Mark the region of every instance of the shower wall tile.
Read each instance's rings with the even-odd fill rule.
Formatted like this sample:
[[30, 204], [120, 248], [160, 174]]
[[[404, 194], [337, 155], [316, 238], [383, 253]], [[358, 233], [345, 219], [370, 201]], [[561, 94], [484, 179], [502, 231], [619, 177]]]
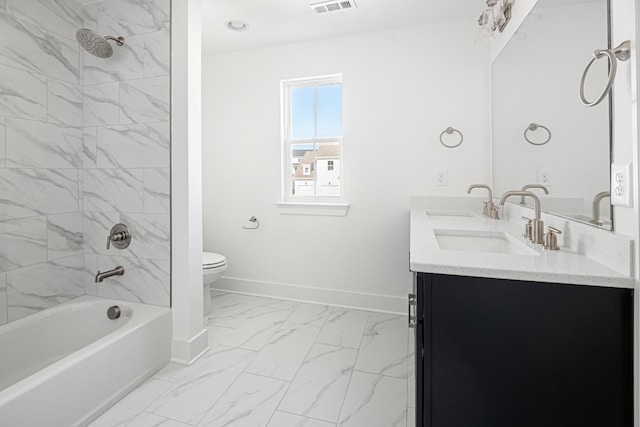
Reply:
[[83, 198], [85, 211], [128, 212], [143, 212], [143, 171], [140, 169], [87, 169], [83, 171]]
[[127, 37], [126, 36], [124, 45], [119, 47], [113, 44], [113, 56], [107, 60], [96, 57], [88, 53], [83, 51], [83, 57], [84, 67], [83, 80], [85, 85], [114, 82], [142, 78], [144, 71], [144, 35]]
[[73, 83], [79, 83], [79, 46], [76, 40], [67, 38], [43, 31], [40, 27], [18, 20], [6, 14], [0, 14], [0, 40], [10, 41], [10, 43], [0, 43], [0, 63], [6, 65], [23, 69]]
[[120, 117], [119, 82], [86, 86], [84, 86], [84, 98], [83, 102], [84, 114], [84, 126], [90, 126], [113, 125], [120, 123]]
[[102, 271], [109, 270], [121, 265], [125, 270], [124, 275], [111, 277], [96, 285], [97, 289], [97, 295], [101, 297], [120, 299], [130, 301], [169, 307], [170, 301], [170, 260], [152, 260], [130, 257], [97, 255], [97, 270]]
[[85, 211], [83, 220], [84, 227], [84, 241], [86, 253], [90, 253], [110, 255], [120, 255], [120, 250], [112, 246], [108, 250], [106, 249], [107, 237], [112, 227], [120, 222], [120, 213], [96, 212]]
[[82, 164], [82, 156], [83, 142], [81, 129], [49, 123], [18, 119], [6, 119], [6, 159], [7, 167], [20, 168], [80, 168]]
[[84, 145], [83, 152], [83, 168], [88, 169], [92, 168], [96, 168], [97, 142], [97, 128], [93, 127], [83, 128], [83, 141]]
[[161, 31], [145, 34], [144, 39], [144, 76], [149, 77], [169, 75], [170, 73], [170, 31]]
[[[8, 319], [7, 313], [8, 309], [7, 304], [6, 278], [6, 273], [0, 273], [0, 325], [7, 323]], [[1, 6], [1, 0], [0, 2], [0, 8]]]
[[47, 214], [74, 212], [78, 210], [78, 170], [74, 169], [65, 170], [39, 169], [0, 169], [0, 220]]
[[84, 5], [83, 10], [84, 13], [83, 18], [84, 18], [83, 23], [83, 28], [87, 28], [98, 32], [98, 6], [97, 2], [92, 4]]
[[47, 222], [44, 216], [35, 217], [0, 221], [0, 271], [10, 271], [21, 267], [25, 267], [47, 261]]
[[170, 215], [144, 214], [121, 214], [121, 222], [129, 227], [132, 237], [131, 245], [128, 248], [121, 251], [122, 255], [140, 257], [138, 258], [170, 260]]
[[84, 259], [82, 254], [43, 263], [7, 272], [8, 321], [11, 321], [67, 301], [78, 296], [84, 295]]
[[47, 239], [48, 259], [51, 260], [70, 256], [83, 254], [83, 214], [80, 212], [72, 213], [47, 216]]
[[81, 3], [71, 0], [6, 0], [7, 4], [7, 13], [17, 19], [37, 26], [44, 30], [73, 40], [75, 36], [75, 29], [81, 28], [83, 21], [83, 15]]
[[79, 127], [83, 127], [83, 102], [82, 87], [78, 84], [74, 84], [52, 79], [48, 79], [48, 121], [70, 126]]
[[98, 255], [95, 254], [85, 253], [84, 258], [84, 273], [85, 292], [87, 295], [96, 296], [98, 295], [98, 285], [95, 281], [95, 277], [98, 271]]
[[[25, 118], [47, 121], [47, 80], [43, 76], [9, 66], [0, 65], [0, 115], [5, 116]], [[0, 43], [0, 63], [2, 60], [1, 52], [2, 48], [2, 43]]]
[[97, 135], [98, 148], [97, 153], [97, 167], [102, 168], [111, 168], [115, 167], [128, 168], [161, 168], [170, 166], [170, 126], [168, 122], [162, 123], [127, 125], [99, 128]]
[[170, 0], [105, 0], [99, 4], [98, 28], [100, 33], [127, 36], [148, 33], [169, 28], [170, 22]]
[[5, 167], [6, 165], [5, 159], [6, 153], [6, 141], [5, 137], [6, 133], [6, 125], [5, 118], [1, 116], [0, 117], [0, 168]]
[[157, 168], [155, 169], [144, 169], [144, 213], [170, 214], [170, 168]]
[[120, 98], [121, 106], [120, 123], [124, 124], [135, 123], [143, 123], [169, 121], [170, 101], [170, 83], [169, 76], [163, 76], [120, 83]]

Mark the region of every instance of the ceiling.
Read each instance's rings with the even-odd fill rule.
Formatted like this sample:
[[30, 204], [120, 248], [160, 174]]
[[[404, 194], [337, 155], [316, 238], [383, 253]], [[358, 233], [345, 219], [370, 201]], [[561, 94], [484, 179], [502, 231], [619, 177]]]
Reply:
[[[485, 0], [355, 0], [358, 8], [318, 15], [308, 6], [321, 0], [203, 0], [203, 53], [207, 55], [337, 36], [442, 21], [467, 18], [474, 22], [486, 6]], [[242, 32], [230, 31], [226, 26], [226, 22], [233, 19], [244, 21], [249, 25], [249, 30]]]

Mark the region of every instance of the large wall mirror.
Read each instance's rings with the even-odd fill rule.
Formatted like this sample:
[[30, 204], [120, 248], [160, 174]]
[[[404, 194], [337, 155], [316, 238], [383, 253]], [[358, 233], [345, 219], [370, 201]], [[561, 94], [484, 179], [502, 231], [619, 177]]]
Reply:
[[[494, 191], [498, 195], [508, 190], [520, 189], [527, 184], [545, 185], [548, 195], [543, 188], [531, 188], [542, 199], [542, 210], [608, 229], [613, 229], [609, 191], [610, 186], [611, 106], [609, 97], [595, 107], [587, 107], [581, 103], [579, 95], [580, 81], [587, 62], [595, 50], [609, 47], [609, 12], [607, 0], [540, 0], [492, 65], [493, 177]], [[595, 62], [588, 75], [585, 87], [587, 99], [595, 99], [606, 83], [608, 70], [608, 61], [604, 58]], [[531, 207], [532, 200], [524, 200]], [[520, 199], [513, 199], [515, 203], [521, 203]]]

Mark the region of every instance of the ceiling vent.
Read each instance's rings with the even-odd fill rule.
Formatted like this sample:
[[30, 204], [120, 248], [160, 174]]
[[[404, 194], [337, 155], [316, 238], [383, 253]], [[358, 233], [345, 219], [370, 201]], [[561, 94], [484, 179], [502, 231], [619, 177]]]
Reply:
[[352, 9], [357, 7], [355, 0], [341, 0], [337, 1], [333, 0], [331, 1], [325, 1], [318, 3], [311, 4], [310, 6], [314, 11], [315, 13], [320, 14], [345, 10]]

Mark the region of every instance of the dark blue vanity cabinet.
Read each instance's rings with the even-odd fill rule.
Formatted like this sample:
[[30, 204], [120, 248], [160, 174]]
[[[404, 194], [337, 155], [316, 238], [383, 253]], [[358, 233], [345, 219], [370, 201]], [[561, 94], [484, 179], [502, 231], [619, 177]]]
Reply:
[[633, 427], [633, 293], [631, 289], [546, 283], [421, 273], [416, 273], [414, 286], [417, 294], [416, 309], [416, 426], [435, 427]]

